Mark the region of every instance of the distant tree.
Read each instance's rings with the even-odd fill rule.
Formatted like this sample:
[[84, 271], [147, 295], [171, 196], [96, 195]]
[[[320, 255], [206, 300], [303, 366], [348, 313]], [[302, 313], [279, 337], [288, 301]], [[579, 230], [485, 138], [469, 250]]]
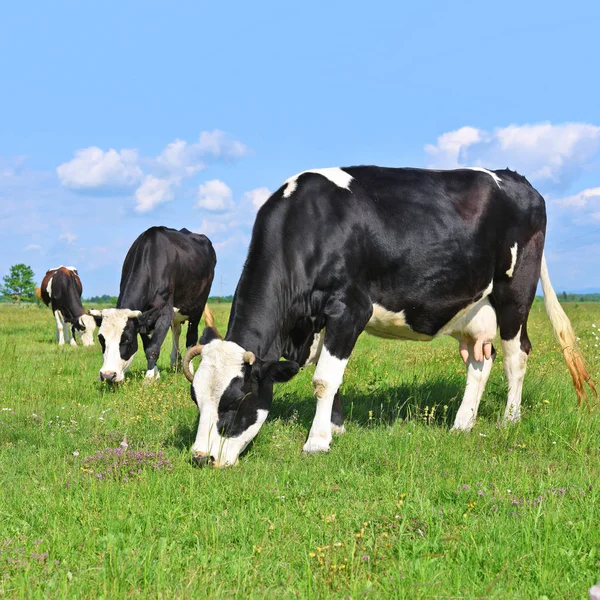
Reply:
[[0, 291], [3, 297], [11, 299], [16, 302], [20, 302], [23, 300], [27, 300], [31, 301], [35, 300], [35, 293], [34, 272], [30, 267], [22, 263], [12, 266], [8, 275], [4, 276], [3, 281], [4, 285], [0, 287]]
[[563, 301], [567, 301], [568, 297], [566, 292], [564, 290], [562, 293], [562, 297]]
[[105, 294], [100, 296], [93, 296], [82, 300], [88, 304], [107, 304], [116, 305], [117, 297]]

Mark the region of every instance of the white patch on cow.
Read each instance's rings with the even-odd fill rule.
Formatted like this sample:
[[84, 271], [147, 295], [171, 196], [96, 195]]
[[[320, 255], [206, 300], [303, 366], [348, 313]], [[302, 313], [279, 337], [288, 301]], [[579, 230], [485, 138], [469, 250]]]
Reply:
[[321, 175], [325, 177], [330, 181], [339, 187], [350, 191], [350, 184], [353, 180], [353, 177], [340, 168], [333, 168], [310, 169], [297, 174], [287, 179], [284, 183], [286, 187], [283, 192], [283, 197], [290, 197], [297, 187], [297, 179], [302, 175], [306, 173], [312, 173]]
[[416, 332], [410, 328], [406, 321], [404, 310], [397, 312], [393, 312], [386, 309], [382, 306], [375, 303], [373, 306], [373, 313], [365, 328], [368, 333], [375, 336], [390, 339], [397, 339], [417, 341], [430, 341], [434, 337]]
[[514, 269], [516, 264], [517, 256], [518, 244], [516, 243], [510, 248], [511, 256], [511, 264], [510, 268], [506, 271], [506, 275], [509, 277], [513, 277]]
[[102, 323], [98, 335], [103, 335], [105, 342], [105, 350], [103, 355], [104, 361], [100, 373], [107, 375], [112, 373], [116, 373], [115, 382], [119, 382], [123, 381], [125, 373], [132, 363], [135, 355], [135, 352], [127, 361], [121, 358], [119, 347], [122, 334], [129, 318], [133, 318], [141, 316], [141, 311], [133, 311], [129, 309], [122, 309], [111, 308], [102, 310]]
[[309, 356], [304, 365], [305, 367], [313, 364], [317, 364], [322, 350], [324, 340], [325, 328], [315, 335], [315, 336], [309, 352]]
[[51, 277], [48, 282], [46, 289], [47, 295], [48, 293], [49, 298], [52, 298], [52, 285], [53, 277]]
[[523, 380], [525, 375], [528, 355], [521, 348], [521, 327], [516, 336], [510, 340], [502, 340], [502, 346], [504, 357], [504, 367], [508, 385], [508, 398], [503, 421], [504, 423], [519, 421], [521, 416], [520, 408], [521, 404]]
[[332, 436], [331, 416], [334, 397], [341, 384], [348, 359], [340, 359], [333, 356], [324, 345], [313, 378], [313, 384], [317, 402], [315, 416], [309, 434], [308, 439], [302, 450], [308, 453], [328, 451]]
[[235, 464], [238, 455], [258, 432], [262, 423], [253, 425], [237, 438], [222, 438], [217, 431], [218, 415], [218, 408], [221, 397], [226, 389], [234, 378], [244, 376], [243, 357], [245, 350], [237, 344], [233, 342], [216, 339], [202, 347], [202, 359], [194, 376], [193, 387], [200, 415], [196, 439], [192, 449], [193, 453], [214, 457], [216, 466], [223, 466]]
[[502, 181], [498, 175], [491, 171], [482, 167], [463, 167], [469, 170], [477, 171], [485, 173], [492, 177], [499, 188], [500, 188], [500, 184]]
[[73, 266], [69, 266], [61, 265], [58, 267], [56, 267], [49, 270], [50, 271], [54, 271], [62, 268], [75, 272], [77, 272], [77, 268]]
[[397, 312], [390, 311], [378, 304], [373, 303], [373, 313], [365, 328], [366, 332], [375, 336], [384, 338], [417, 341], [430, 341], [435, 338], [445, 335], [460, 334], [468, 328], [470, 322], [485, 303], [489, 304], [487, 298], [493, 290], [493, 280], [483, 292], [479, 300], [469, 305], [460, 311], [433, 336], [416, 332], [407, 324], [404, 310]]
[[93, 335], [96, 325], [94, 318], [87, 314], [83, 314], [79, 319], [80, 324], [85, 327], [85, 331], [81, 332], [80, 335], [83, 346], [90, 346], [94, 344]]

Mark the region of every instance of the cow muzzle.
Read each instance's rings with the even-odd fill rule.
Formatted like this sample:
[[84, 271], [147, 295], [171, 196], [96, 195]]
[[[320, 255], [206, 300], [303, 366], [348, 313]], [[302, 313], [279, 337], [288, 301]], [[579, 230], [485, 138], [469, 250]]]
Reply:
[[111, 384], [117, 383], [117, 373], [113, 371], [102, 372], [101, 370], [100, 375], [100, 381], [105, 381]]
[[198, 452], [193, 454], [191, 459], [193, 466], [199, 467], [212, 466], [214, 465], [215, 460], [212, 456], [202, 453]]

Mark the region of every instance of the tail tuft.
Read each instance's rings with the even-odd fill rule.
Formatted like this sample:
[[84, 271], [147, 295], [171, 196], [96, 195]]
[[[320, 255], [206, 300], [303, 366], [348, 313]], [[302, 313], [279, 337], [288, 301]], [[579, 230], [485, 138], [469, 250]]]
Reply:
[[547, 314], [553, 328], [556, 337], [560, 345], [576, 391], [579, 406], [583, 398], [589, 407], [586, 383], [595, 399], [597, 397], [597, 392], [586, 366], [584, 358], [577, 346], [575, 333], [569, 320], [558, 300], [550, 281], [544, 254], [542, 259], [540, 276], [544, 295], [544, 302]]

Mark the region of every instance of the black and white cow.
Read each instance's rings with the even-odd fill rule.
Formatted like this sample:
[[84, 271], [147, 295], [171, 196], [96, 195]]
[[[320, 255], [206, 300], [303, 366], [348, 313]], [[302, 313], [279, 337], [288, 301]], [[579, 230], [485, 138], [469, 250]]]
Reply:
[[71, 266], [66, 267], [62, 265], [46, 272], [40, 288], [36, 288], [36, 292], [40, 298], [46, 305], [51, 307], [56, 323], [56, 335], [59, 345], [64, 345], [65, 340], [73, 346], [77, 346], [75, 333], [80, 335], [83, 346], [93, 346], [93, 335], [96, 325], [93, 317], [86, 313], [81, 303], [82, 285], [76, 268]]
[[172, 330], [173, 344], [171, 355], [171, 367], [179, 360], [179, 339], [182, 322], [189, 320], [185, 347], [191, 347], [198, 342], [198, 326], [205, 307], [213, 280], [216, 261], [216, 254], [210, 241], [206, 236], [183, 229], [179, 231], [165, 227], [152, 227], [139, 236], [128, 251], [123, 266], [117, 307], [91, 312], [101, 324], [98, 336], [102, 349], [104, 360], [100, 373], [100, 380], [112, 383], [122, 382], [126, 371], [130, 366], [138, 347], [137, 335], [140, 334], [147, 360], [146, 378], [151, 380], [160, 376], [156, 365], [161, 347], [170, 326]]
[[456, 337], [466, 368], [466, 390], [453, 426], [455, 430], [471, 430], [495, 354], [492, 344], [499, 327], [508, 387], [508, 400], [503, 421], [519, 421], [523, 380], [531, 347], [527, 332], [527, 319], [541, 274], [547, 313], [563, 350], [579, 399], [585, 395], [584, 382], [591, 383], [580, 353], [576, 350], [574, 332], [552, 289], [543, 254], [546, 224], [545, 201], [523, 176], [509, 170], [490, 171], [479, 167], [446, 171], [364, 166], [308, 170], [289, 179], [258, 211], [248, 255], [234, 298], [225, 340], [206, 338], [206, 345], [189, 350], [184, 361], [184, 371], [194, 355], [201, 353], [202, 361], [193, 379], [192, 392], [201, 414], [192, 452], [198, 464], [231, 465], [258, 432], [271, 407], [274, 382], [288, 381], [304, 363], [317, 361], [313, 381], [317, 401], [316, 412], [304, 452], [327, 451], [341, 415], [334, 404], [350, 354], [362, 330], [380, 337], [427, 341], [444, 334]]

